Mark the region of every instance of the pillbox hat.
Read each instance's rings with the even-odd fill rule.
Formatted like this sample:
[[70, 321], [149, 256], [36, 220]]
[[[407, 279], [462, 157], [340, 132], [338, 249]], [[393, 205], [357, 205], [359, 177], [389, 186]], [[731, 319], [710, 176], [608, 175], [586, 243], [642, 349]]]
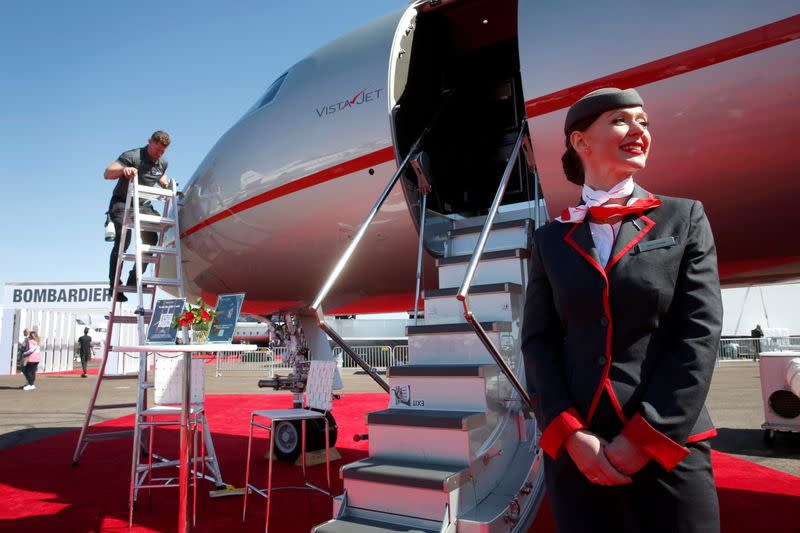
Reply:
[[643, 106], [643, 100], [635, 89], [631, 89], [621, 90], [617, 88], [602, 88], [589, 93], [584, 96], [572, 105], [568, 110], [565, 122], [564, 131], [565, 135], [569, 133], [572, 127], [579, 121], [612, 109], [630, 107]]

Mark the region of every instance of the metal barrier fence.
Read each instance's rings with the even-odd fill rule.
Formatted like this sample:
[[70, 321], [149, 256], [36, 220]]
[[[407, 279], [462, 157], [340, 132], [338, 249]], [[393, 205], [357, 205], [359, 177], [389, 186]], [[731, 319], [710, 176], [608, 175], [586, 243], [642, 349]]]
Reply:
[[[257, 372], [273, 377], [276, 370], [289, 371], [293, 368], [282, 361], [287, 349], [283, 347], [247, 352], [233, 352], [217, 355], [215, 363], [215, 374], [218, 378], [225, 372]], [[372, 367], [378, 370], [384, 370], [390, 366], [396, 366], [408, 364], [408, 345], [393, 346], [367, 346], [353, 347], [354, 351], [360, 356]], [[335, 346], [333, 353], [339, 368], [358, 368], [357, 364], [349, 357], [344, 354], [341, 348]]]
[[718, 357], [719, 360], [756, 360], [760, 352], [795, 350], [800, 350], [800, 338], [794, 337], [763, 337], [761, 338], [731, 338], [721, 339]]

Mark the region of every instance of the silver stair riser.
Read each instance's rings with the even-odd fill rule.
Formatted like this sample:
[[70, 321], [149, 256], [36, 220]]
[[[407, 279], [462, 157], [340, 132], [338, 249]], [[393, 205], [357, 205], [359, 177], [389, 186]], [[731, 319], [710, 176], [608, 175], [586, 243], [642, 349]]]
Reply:
[[435, 464], [452, 464], [460, 466], [468, 466], [492, 430], [494, 423], [489, 423], [469, 431], [457, 429], [447, 429], [384, 425], [369, 425], [369, 458], [417, 462], [429, 462]]
[[[487, 378], [477, 377], [451, 377], [447, 378], [437, 377], [389, 377], [390, 393], [389, 407], [393, 409], [419, 409], [442, 410], [488, 411], [487, 398], [491, 390], [495, 390], [499, 379], [498, 375], [493, 375]], [[402, 402], [402, 396], [394, 391], [399, 389], [408, 393], [408, 403]]]
[[459, 514], [475, 507], [476, 503], [475, 496], [471, 483], [467, 482], [449, 493], [442, 490], [434, 490], [370, 481], [351, 479], [345, 479], [345, 486], [348, 496], [348, 507], [361, 508], [380, 512], [403, 515], [430, 520], [442, 521], [446, 504], [450, 503], [450, 509]]
[[[528, 261], [522, 258], [506, 258], [482, 261], [478, 265], [472, 285], [477, 285], [510, 282], [526, 286]], [[439, 288], [446, 288], [459, 287], [463, 281], [468, 263], [462, 262], [460, 263], [442, 265], [438, 267], [439, 283]]]
[[[494, 251], [520, 248], [524, 249], [528, 248], [528, 233], [525, 229], [518, 227], [497, 230], [491, 231], [483, 253]], [[451, 237], [446, 248], [446, 257], [472, 254], [479, 238], [480, 232]]]
[[[495, 364], [494, 360], [475, 333], [471, 331], [462, 333], [449, 333], [408, 336], [410, 364], [443, 364], [470, 363]], [[513, 337], [518, 335], [517, 331], [510, 332], [487, 332], [488, 336], [504, 357], [508, 360], [513, 353], [514, 345]]]
[[[512, 321], [518, 319], [517, 313], [520, 297], [518, 293], [481, 293], [469, 296], [470, 307], [474, 315], [481, 321]], [[463, 304], [453, 296], [439, 297], [425, 298], [425, 324], [465, 323]]]

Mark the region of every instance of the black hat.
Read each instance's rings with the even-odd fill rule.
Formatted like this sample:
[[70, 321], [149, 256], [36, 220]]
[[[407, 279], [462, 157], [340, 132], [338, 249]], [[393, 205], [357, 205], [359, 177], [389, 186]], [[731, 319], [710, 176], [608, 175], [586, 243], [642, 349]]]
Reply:
[[643, 100], [635, 89], [631, 89], [621, 90], [617, 88], [602, 88], [587, 94], [572, 105], [569, 109], [566, 117], [564, 131], [566, 136], [576, 123], [582, 120], [599, 114], [612, 109], [630, 107], [643, 106]]

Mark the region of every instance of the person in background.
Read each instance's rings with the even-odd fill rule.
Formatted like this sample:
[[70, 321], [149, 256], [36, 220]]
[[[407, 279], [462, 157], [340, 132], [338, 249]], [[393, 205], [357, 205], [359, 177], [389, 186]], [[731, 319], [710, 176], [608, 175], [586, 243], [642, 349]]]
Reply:
[[27, 357], [27, 361], [22, 371], [28, 383], [21, 388], [24, 390], [32, 390], [36, 388], [34, 383], [38, 366], [41, 360], [41, 355], [39, 343], [40, 339], [36, 331], [31, 331], [28, 338], [23, 356]]
[[27, 341], [30, 333], [29, 329], [25, 328], [22, 336], [18, 344], [17, 357], [17, 366], [21, 371], [24, 367], [23, 360], [24, 354], [26, 347]]
[[[108, 212], [115, 229], [115, 237], [109, 261], [109, 282], [113, 291], [121, 237], [121, 228], [123, 221], [128, 191], [129, 180], [136, 179], [139, 185], [153, 187], [157, 183], [166, 189], [171, 185], [166, 173], [168, 162], [163, 156], [171, 142], [170, 137], [166, 132], [160, 130], [153, 133], [146, 146], [126, 151], [107, 167], [104, 173], [104, 180], [117, 180], [110, 202]], [[141, 236], [143, 244], [154, 245], [158, 243], [158, 233], [150, 231], [142, 231]], [[140, 200], [140, 213], [150, 215], [159, 215], [148, 200]], [[126, 286], [136, 286], [136, 268], [132, 268], [128, 276]], [[123, 254], [129, 245], [131, 233], [129, 229], [126, 233], [122, 246]], [[127, 302], [126, 294], [119, 292], [116, 296], [117, 301]]]
[[84, 330], [84, 335], [78, 339], [82, 371], [81, 378], [87, 378], [87, 363], [92, 357], [92, 339], [89, 335], [89, 329], [87, 326]]
[[756, 339], [755, 343], [756, 353], [756, 359], [757, 361], [762, 350], [762, 338], [764, 337], [764, 333], [760, 325], [761, 324], [757, 324], [755, 328], [751, 332], [751, 338]]

